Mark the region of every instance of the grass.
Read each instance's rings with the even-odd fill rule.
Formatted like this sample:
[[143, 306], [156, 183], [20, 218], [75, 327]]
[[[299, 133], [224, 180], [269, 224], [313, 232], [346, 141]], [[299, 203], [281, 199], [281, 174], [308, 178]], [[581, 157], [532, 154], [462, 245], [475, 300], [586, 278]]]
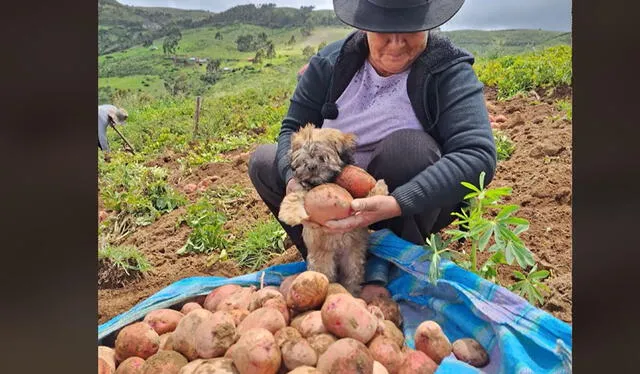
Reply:
[[508, 137], [507, 135], [499, 130], [493, 130], [494, 140], [496, 145], [497, 153], [497, 157], [498, 161], [508, 160], [511, 156], [515, 149], [515, 145], [513, 143]]
[[278, 222], [273, 217], [266, 220], [260, 221], [251, 228], [243, 239], [228, 252], [229, 257], [233, 259], [238, 265], [248, 268], [251, 272], [260, 268], [275, 256], [282, 254], [285, 250], [284, 245], [286, 234]]
[[185, 223], [192, 229], [185, 245], [177, 251], [178, 254], [197, 253], [209, 253], [213, 251], [220, 251], [227, 248], [230, 243], [228, 238], [228, 234], [224, 228], [224, 224], [227, 219], [222, 213], [218, 212], [210, 201], [205, 198], [200, 198], [197, 202], [187, 207], [187, 213], [178, 220], [178, 225]]
[[106, 245], [98, 249], [98, 261], [99, 265], [98, 278], [98, 287], [120, 287], [126, 284], [128, 281], [140, 278], [143, 274], [149, 271], [152, 267], [143, 254], [134, 246], [116, 246]]
[[565, 112], [565, 116], [568, 120], [572, 120], [572, 101], [570, 100], [558, 100], [556, 103], [556, 107], [560, 110]]

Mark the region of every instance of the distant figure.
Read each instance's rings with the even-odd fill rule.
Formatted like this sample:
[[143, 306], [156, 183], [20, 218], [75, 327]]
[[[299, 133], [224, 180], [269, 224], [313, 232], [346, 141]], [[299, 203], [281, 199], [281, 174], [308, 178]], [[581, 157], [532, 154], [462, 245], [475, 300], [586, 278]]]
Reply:
[[106, 104], [98, 106], [98, 147], [104, 152], [110, 152], [109, 146], [106, 133], [108, 125], [124, 125], [128, 117], [128, 114], [125, 109], [119, 108], [113, 105]]

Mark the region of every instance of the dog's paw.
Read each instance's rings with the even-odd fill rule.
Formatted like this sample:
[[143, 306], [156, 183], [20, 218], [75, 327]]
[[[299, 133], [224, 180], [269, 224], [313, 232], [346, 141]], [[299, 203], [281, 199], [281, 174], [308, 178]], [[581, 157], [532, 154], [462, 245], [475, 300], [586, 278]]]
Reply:
[[293, 226], [301, 224], [303, 221], [308, 219], [309, 217], [304, 207], [304, 199], [306, 192], [302, 191], [297, 191], [289, 193], [285, 196], [280, 206], [278, 218], [287, 225]]
[[374, 187], [372, 188], [368, 194], [368, 197], [382, 195], [387, 195], [389, 194], [388, 189], [388, 187], [382, 178], [376, 182], [376, 183]]

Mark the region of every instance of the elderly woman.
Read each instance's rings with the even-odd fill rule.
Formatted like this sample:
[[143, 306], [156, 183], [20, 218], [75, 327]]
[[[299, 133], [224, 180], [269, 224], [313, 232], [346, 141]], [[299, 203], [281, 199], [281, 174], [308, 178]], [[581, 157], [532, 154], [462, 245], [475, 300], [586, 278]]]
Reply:
[[[345, 39], [329, 45], [312, 57], [293, 94], [287, 116], [283, 120], [277, 145], [261, 145], [252, 156], [249, 167], [250, 178], [262, 199], [276, 217], [284, 195], [300, 187], [292, 175], [288, 154], [291, 135], [309, 121], [319, 127], [334, 128], [357, 135], [356, 164], [378, 179], [384, 179], [391, 194], [353, 200], [352, 208], [356, 213], [346, 219], [326, 222], [326, 230], [345, 231], [357, 227], [388, 228], [404, 239], [417, 244], [423, 244], [427, 236], [451, 224], [451, 213], [461, 207], [466, 191], [461, 181], [477, 182], [481, 172], [486, 172], [486, 183], [491, 182], [496, 166], [496, 151], [483, 94], [483, 87], [472, 68], [473, 56], [455, 46], [446, 38], [428, 31], [443, 24], [457, 13], [465, 0], [334, 0], [334, 11], [341, 21], [358, 29]], [[367, 283], [385, 286], [388, 274], [388, 264], [372, 257], [367, 264]], [[282, 226], [305, 258], [306, 252], [301, 236], [301, 226]]]

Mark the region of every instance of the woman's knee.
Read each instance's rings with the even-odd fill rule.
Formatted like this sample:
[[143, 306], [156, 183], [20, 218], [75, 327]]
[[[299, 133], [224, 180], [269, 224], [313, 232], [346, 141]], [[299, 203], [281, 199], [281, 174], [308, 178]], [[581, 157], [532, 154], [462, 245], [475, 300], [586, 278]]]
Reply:
[[391, 134], [380, 142], [374, 151], [368, 170], [377, 179], [384, 179], [390, 187], [394, 188], [401, 184], [405, 183], [417, 174], [440, 159], [441, 155], [440, 146], [430, 135], [423, 131], [417, 130], [400, 130]]
[[248, 171], [250, 178], [255, 186], [256, 181], [260, 180], [263, 173], [272, 173], [275, 168], [276, 146], [275, 144], [262, 144], [257, 147], [250, 157], [248, 165]]

